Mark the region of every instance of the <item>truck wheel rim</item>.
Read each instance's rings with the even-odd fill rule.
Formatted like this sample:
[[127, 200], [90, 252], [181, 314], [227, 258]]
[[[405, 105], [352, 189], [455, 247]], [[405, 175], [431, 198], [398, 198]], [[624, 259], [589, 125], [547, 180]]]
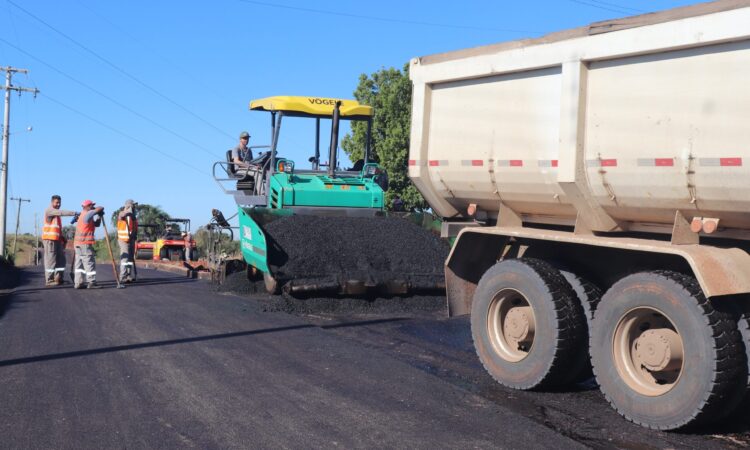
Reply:
[[533, 309], [525, 296], [517, 290], [508, 288], [500, 291], [494, 296], [489, 306], [487, 319], [488, 335], [495, 352], [503, 359], [512, 362], [518, 362], [524, 359], [530, 353], [534, 340], [536, 324]]
[[632, 389], [642, 395], [653, 397], [667, 394], [678, 382], [683, 369], [684, 350], [682, 337], [670, 319], [661, 311], [648, 307], [640, 307], [629, 311], [619, 321], [615, 329], [612, 349], [615, 366], [622, 380]]

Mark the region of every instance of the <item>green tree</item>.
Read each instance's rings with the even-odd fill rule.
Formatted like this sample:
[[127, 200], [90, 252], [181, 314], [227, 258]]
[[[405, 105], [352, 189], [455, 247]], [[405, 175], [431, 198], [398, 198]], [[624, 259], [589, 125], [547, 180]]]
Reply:
[[[166, 221], [171, 217], [159, 206], [155, 206], [148, 204], [139, 204], [136, 208], [136, 217], [140, 225], [156, 225], [156, 230], [165, 230], [166, 226]], [[116, 230], [118, 214], [122, 211], [123, 207], [120, 207], [111, 214], [111, 223]], [[149, 236], [149, 238], [153, 239], [157, 236]]]
[[[97, 262], [110, 262], [111, 260], [109, 251], [107, 249], [107, 241], [104, 237], [102, 232], [102, 237], [96, 240], [94, 247]], [[110, 230], [109, 236], [110, 248], [112, 252], [115, 262], [119, 262], [119, 247], [117, 243], [117, 233]]]
[[[410, 138], [412, 86], [408, 76], [408, 62], [402, 70], [392, 68], [382, 69], [368, 76], [364, 74], [360, 75], [358, 86], [354, 92], [354, 96], [359, 102], [374, 107], [372, 131], [372, 158], [387, 170], [389, 181], [389, 189], [386, 193], [386, 205], [390, 208], [391, 202], [397, 195], [402, 199], [407, 210], [422, 210], [428, 207], [424, 199], [408, 177], [408, 158]], [[352, 134], [348, 133], [342, 140], [341, 146], [352, 161], [363, 159], [366, 140], [367, 125], [363, 122], [352, 122]]]
[[[217, 251], [220, 253], [225, 253], [229, 256], [236, 256], [240, 254], [239, 241], [230, 239], [229, 234], [221, 234], [218, 239], [219, 241]], [[209, 249], [208, 250], [209, 242], [209, 230], [204, 226], [200, 226], [193, 236], [197, 246], [200, 257], [207, 257]]]

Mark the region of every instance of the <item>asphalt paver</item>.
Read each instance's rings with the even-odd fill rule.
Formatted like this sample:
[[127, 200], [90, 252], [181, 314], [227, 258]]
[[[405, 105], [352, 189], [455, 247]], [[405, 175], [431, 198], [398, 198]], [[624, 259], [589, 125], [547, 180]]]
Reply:
[[138, 283], [116, 290], [105, 265], [97, 267], [103, 290], [75, 290], [69, 285], [44, 289], [41, 270], [25, 271], [22, 285], [0, 297], [0, 446], [7, 448], [332, 448], [410, 447], [415, 448], [577, 448], [583, 445], [520, 413], [428, 372], [381, 349], [350, 338], [340, 332], [403, 319], [375, 317], [315, 324], [303, 316], [270, 311], [254, 299], [215, 292], [208, 283], [142, 269]]

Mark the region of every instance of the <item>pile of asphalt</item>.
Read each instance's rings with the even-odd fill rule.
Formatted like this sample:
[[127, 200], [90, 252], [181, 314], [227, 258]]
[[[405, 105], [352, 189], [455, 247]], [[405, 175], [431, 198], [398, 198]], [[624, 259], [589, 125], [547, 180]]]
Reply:
[[446, 308], [446, 299], [444, 295], [418, 295], [386, 297], [382, 296], [350, 297], [339, 296], [323, 297], [314, 296], [301, 298], [287, 295], [268, 295], [265, 291], [263, 281], [253, 282], [248, 281], [244, 272], [228, 275], [223, 284], [216, 287], [219, 292], [223, 292], [250, 297], [259, 304], [263, 312], [281, 312], [299, 315], [322, 314], [347, 315], [352, 314], [394, 314], [420, 312], [443, 312]]
[[233, 273], [227, 276], [222, 284], [214, 285], [214, 289], [219, 292], [225, 292], [243, 295], [260, 293], [264, 294], [266, 293], [264, 285], [262, 281], [249, 281], [245, 270]]
[[339, 285], [352, 280], [359, 281], [371, 286], [377, 286], [398, 281], [404, 281], [417, 290], [442, 286], [444, 282], [443, 265], [449, 251], [448, 243], [410, 221], [398, 218], [331, 217], [296, 215], [269, 222], [264, 228], [267, 240], [269, 267], [281, 286], [292, 280], [297, 285]]

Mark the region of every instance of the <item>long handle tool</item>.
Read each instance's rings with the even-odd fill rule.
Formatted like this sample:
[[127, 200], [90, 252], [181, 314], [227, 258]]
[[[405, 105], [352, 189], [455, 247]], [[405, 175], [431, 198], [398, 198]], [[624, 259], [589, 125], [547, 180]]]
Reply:
[[118, 289], [123, 289], [126, 287], [122, 285], [121, 286], [115, 263], [114, 258], [112, 251], [108, 232], [106, 224], [106, 219], [102, 215], [101, 219], [105, 234], [105, 239], [107, 244], [107, 248], [110, 256], [113, 270]]

